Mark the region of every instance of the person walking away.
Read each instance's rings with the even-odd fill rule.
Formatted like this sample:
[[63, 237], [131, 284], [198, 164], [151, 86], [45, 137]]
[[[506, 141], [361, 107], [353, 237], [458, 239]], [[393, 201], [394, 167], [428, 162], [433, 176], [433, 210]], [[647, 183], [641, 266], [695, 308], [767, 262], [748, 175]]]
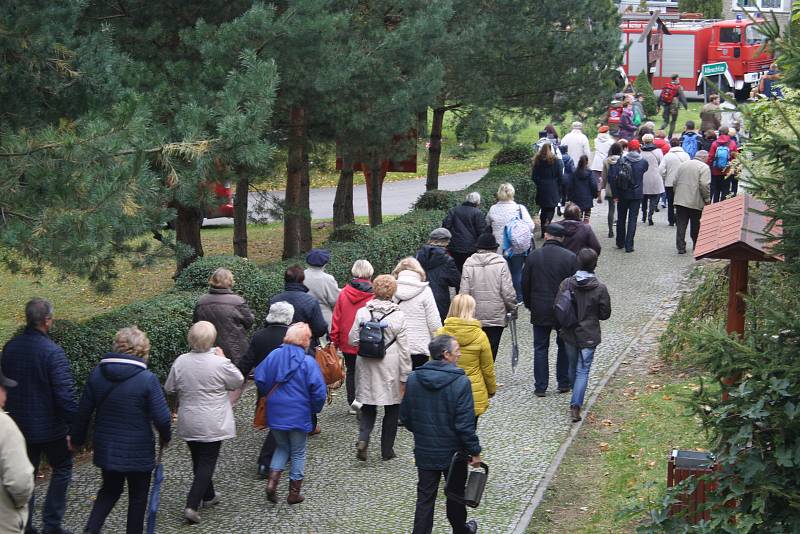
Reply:
[[556, 152], [560, 152], [560, 159], [556, 157], [556, 162], [560, 167], [562, 179], [559, 182], [559, 189], [560, 201], [556, 208], [556, 214], [560, 217], [562, 214], [562, 208], [566, 205], [567, 199], [566, 185], [571, 179], [576, 167], [576, 160], [573, 160], [569, 154], [566, 146], [562, 145], [557, 149], [555, 149]]
[[606, 125], [600, 125], [598, 129], [598, 133], [594, 141], [594, 150], [590, 168], [596, 179], [599, 185], [601, 177], [604, 163], [608, 155], [609, 150], [614, 143], [614, 141], [609, 134], [609, 127]]
[[477, 245], [478, 250], [465, 262], [461, 282], [461, 294], [469, 295], [474, 298], [477, 304], [475, 316], [481, 323], [482, 328], [489, 340], [493, 357], [496, 361], [500, 341], [506, 324], [506, 314], [510, 312], [516, 313], [517, 303], [516, 294], [507, 262], [497, 252], [497, 242], [492, 234], [485, 233], [479, 237]]
[[[453, 481], [453, 487], [465, 487], [467, 476], [467, 463], [479, 468], [481, 448], [477, 433], [471, 384], [463, 369], [457, 367], [461, 354], [458, 342], [452, 336], [442, 335], [433, 339], [430, 345], [431, 360], [412, 373], [409, 378], [407, 391], [401, 406], [401, 413], [407, 430], [413, 433], [414, 441], [414, 456], [418, 477], [413, 534], [431, 534], [433, 530], [434, 509], [441, 477], [447, 475], [453, 456], [457, 453], [465, 454], [469, 461], [460, 463], [452, 475], [458, 478]], [[466, 506], [455, 499], [446, 498], [447, 518], [454, 534], [474, 534], [477, 530], [476, 520], [467, 521]]]
[[452, 236], [446, 228], [437, 228], [431, 232], [428, 243], [424, 245], [416, 252], [415, 257], [425, 271], [439, 311], [440, 319], [445, 319], [450, 303], [450, 287], [454, 288], [458, 292], [461, 275], [452, 257], [448, 254], [447, 249]]
[[206, 507], [219, 501], [220, 497], [214, 489], [213, 477], [222, 442], [235, 437], [235, 422], [232, 406], [227, 393], [242, 387], [244, 380], [237, 367], [228, 359], [219, 347], [213, 347], [218, 334], [213, 324], [206, 321], [199, 321], [190, 328], [186, 338], [192, 350], [177, 357], [171, 368], [164, 387], [166, 393], [177, 397], [177, 435], [186, 441], [192, 457], [193, 480], [187, 496], [184, 518], [190, 523], [199, 523], [201, 519], [199, 512], [201, 506]]
[[91, 373], [82, 393], [72, 441], [77, 448], [86, 442], [91, 419], [94, 414], [93, 441], [93, 463], [101, 469], [102, 482], [83, 533], [99, 534], [107, 517], [121, 496], [126, 482], [128, 487], [127, 534], [139, 534], [143, 532], [152, 472], [156, 465], [153, 426], [158, 431], [160, 447], [167, 447], [171, 438], [171, 415], [159, 380], [148, 368], [150, 342], [145, 333], [134, 326], [118, 330], [113, 341], [111, 352], [106, 353]]
[[562, 243], [564, 247], [576, 254], [583, 248], [591, 248], [599, 255], [601, 250], [601, 246], [591, 226], [581, 221], [581, 210], [575, 203], [568, 203], [564, 211], [564, 215], [565, 219], [557, 223], [563, 226], [564, 230], [564, 238]]
[[687, 226], [691, 225], [690, 233], [693, 243], [693, 249], [696, 245], [699, 233], [700, 221], [703, 208], [711, 202], [710, 184], [712, 179], [709, 168], [706, 163], [707, 153], [699, 150], [694, 159], [682, 163], [676, 172], [674, 184], [676, 219], [676, 246], [679, 254], [686, 254], [686, 246], [685, 237]]
[[719, 105], [720, 113], [720, 127], [736, 128], [740, 128], [744, 122], [742, 113], [738, 111], [734, 94], [728, 91], [725, 95], [725, 100]]
[[636, 231], [637, 219], [643, 196], [643, 185], [644, 175], [649, 166], [640, 153], [640, 143], [636, 140], [632, 140], [628, 145], [628, 153], [609, 169], [609, 180], [611, 185], [613, 198], [617, 206], [617, 224], [616, 247], [630, 253], [634, 251], [634, 239]]
[[326, 335], [328, 331], [328, 326], [322, 313], [319, 301], [309, 293], [309, 289], [305, 284], [305, 272], [300, 265], [292, 265], [285, 270], [284, 277], [284, 291], [270, 298], [270, 306], [277, 302], [289, 302], [294, 308], [293, 323], [302, 322], [308, 324], [312, 332], [312, 340], [311, 345], [312, 349], [319, 345], [318, 339]]
[[688, 111], [688, 104], [682, 87], [680, 83], [678, 74], [672, 74], [670, 82], [663, 87], [659, 96], [659, 104], [663, 109], [663, 123], [659, 129], [668, 131], [667, 137], [672, 137], [675, 128], [680, 107], [681, 104]]
[[474, 191], [467, 194], [465, 202], [460, 205], [450, 209], [441, 225], [451, 232], [451, 238], [447, 248], [454, 261], [460, 275], [463, 265], [467, 258], [475, 252], [477, 239], [484, 232], [486, 224], [484, 215], [479, 208], [481, 201], [481, 195]]
[[598, 256], [592, 249], [583, 249], [577, 255], [577, 273], [561, 282], [559, 289], [559, 293], [569, 288], [573, 291], [573, 296], [578, 322], [568, 327], [561, 327], [560, 331], [569, 360], [569, 375], [573, 390], [570, 405], [571, 422], [577, 422], [582, 419], [581, 412], [595, 351], [601, 340], [601, 332], [600, 321], [609, 319], [611, 314], [611, 305], [609, 293], [605, 285], [599, 282], [595, 274]]
[[557, 324], [553, 308], [558, 288], [561, 281], [575, 273], [576, 269], [575, 254], [563, 247], [564, 227], [557, 223], [551, 223], [546, 230], [546, 240], [543, 246], [533, 251], [527, 259], [523, 279], [525, 306], [530, 310], [533, 336], [534, 361], [533, 365], [535, 392], [536, 397], [544, 397], [548, 388], [549, 378], [549, 353], [551, 332], [556, 329], [557, 356], [556, 361], [556, 379], [558, 393], [567, 393], [570, 389], [568, 362], [562, 340], [557, 330]]
[[583, 222], [587, 224], [589, 223], [594, 200], [598, 195], [598, 184], [595, 177], [588, 167], [588, 160], [586, 156], [581, 156], [577, 168], [573, 174], [571, 181], [567, 183], [568, 197], [571, 202], [579, 207], [581, 211]]
[[699, 149], [707, 152], [710, 151], [712, 143], [717, 140], [717, 132], [713, 130], [706, 130], [700, 140]]
[[3, 528], [3, 532], [11, 534], [23, 534], [28, 520], [28, 503], [34, 491], [34, 468], [28, 458], [24, 436], [13, 420], [4, 410], [7, 399], [8, 390], [17, 387], [17, 382], [6, 377], [0, 371], [0, 452], [0, 479], [5, 490], [0, 493], [0, 524]]
[[623, 107], [620, 119], [619, 128], [619, 138], [629, 141], [634, 138], [637, 128], [637, 127], [633, 122], [633, 115], [630, 101], [627, 100], [623, 102]]
[[[256, 368], [270, 353], [281, 345], [294, 315], [294, 308], [289, 302], [277, 302], [270, 307], [264, 325], [254, 334], [247, 351], [240, 361], [238, 367], [246, 381], [252, 370]], [[259, 452], [257, 473], [260, 479], [266, 479], [268, 475], [268, 470], [276, 445], [275, 438], [269, 431]], [[256, 411], [261, 397], [259, 392], [256, 401]]]
[[680, 164], [691, 159], [681, 146], [679, 138], [673, 137], [670, 142], [671, 147], [670, 150], [664, 157], [659, 165], [659, 171], [663, 179], [665, 189], [667, 198], [667, 214], [669, 226], [674, 226], [675, 222], [674, 197], [674, 181], [677, 170]]
[[563, 182], [563, 172], [555, 158], [550, 145], [544, 145], [534, 158], [532, 170], [532, 179], [536, 186], [536, 202], [540, 209], [540, 226], [543, 235], [543, 228], [553, 220], [555, 209], [561, 199], [560, 189]]
[[442, 324], [433, 294], [426, 279], [426, 274], [417, 260], [411, 257], [401, 259], [391, 274], [397, 279], [397, 288], [394, 299], [406, 318], [408, 337], [408, 347], [412, 362], [412, 370], [429, 361], [428, 344]]
[[309, 266], [304, 272], [304, 284], [308, 289], [309, 294], [315, 298], [319, 303], [323, 318], [330, 331], [333, 309], [340, 293], [340, 290], [334, 277], [324, 271], [325, 267], [330, 261], [330, 254], [328, 250], [314, 248], [306, 255], [306, 261]]
[[271, 460], [266, 495], [270, 502], [277, 503], [277, 487], [286, 464], [291, 461], [287, 502], [291, 505], [303, 502], [302, 487], [304, 476], [307, 440], [312, 428], [311, 423], [312, 415], [321, 411], [327, 398], [327, 388], [316, 360], [307, 354], [311, 341], [312, 332], [306, 323], [296, 323], [288, 328], [283, 344], [271, 352], [257, 367], [254, 374], [259, 394], [267, 396], [265, 422], [276, 442], [276, 448]]
[[[11, 339], [3, 348], [1, 366], [3, 375], [16, 382], [17, 386], [7, 391], [6, 409], [25, 438], [28, 457], [37, 476], [42, 456], [46, 457], [52, 471], [42, 513], [42, 533], [57, 534], [68, 532], [61, 527], [66, 507], [67, 493], [71, 478], [73, 462], [70, 432], [77, 409], [75, 386], [68, 359], [61, 347], [51, 340], [48, 334], [54, 321], [53, 305], [48, 301], [40, 298], [33, 298], [25, 306], [26, 326], [24, 331]], [[35, 492], [30, 497], [26, 526], [27, 532], [36, 532], [33, 519]]]
[[489, 400], [495, 395], [497, 387], [494, 362], [490, 345], [488, 339], [482, 329], [479, 321], [475, 319], [476, 302], [474, 298], [469, 295], [459, 294], [454, 298], [447, 318], [443, 327], [436, 332], [436, 336], [445, 335], [453, 337], [459, 344], [461, 351], [461, 357], [457, 364], [464, 371], [471, 382], [475, 413], [476, 423], [479, 416], [485, 412], [489, 405]]
[[612, 192], [609, 177], [609, 169], [619, 161], [623, 154], [624, 150], [623, 143], [627, 146], [625, 139], [615, 143], [610, 147], [608, 156], [604, 161], [601, 176], [600, 186], [605, 193], [605, 197], [608, 204], [607, 222], [608, 226], [608, 238], [614, 238], [614, 226], [615, 214], [617, 207]]
[[[510, 273], [517, 298], [517, 302], [521, 302], [521, 274], [525, 259], [533, 243], [532, 237], [535, 229], [534, 223], [526, 207], [514, 201], [515, 190], [512, 184], [504, 183], [499, 186], [497, 194], [498, 202], [491, 207], [487, 215], [487, 228], [490, 228], [495, 239], [500, 245], [497, 249], [497, 253], [502, 255], [508, 263]], [[550, 214], [558, 202], [559, 194], [556, 190], [552, 195], [552, 200], [556, 200]], [[542, 151], [550, 151], [550, 144], [545, 144]]]
[[[374, 298], [373, 289], [371, 279], [374, 273], [374, 268], [367, 260], [362, 259], [355, 261], [351, 270], [352, 279], [343, 287], [334, 309], [330, 335], [331, 340], [344, 357], [346, 369], [345, 383], [348, 407], [352, 405], [355, 399], [356, 381], [357, 347], [350, 344], [348, 337], [355, 318], [356, 312]], [[352, 406], [349, 410], [351, 415], [356, 415], [356, 411]]]
[[412, 369], [408, 340], [407, 319], [397, 304], [392, 301], [397, 289], [397, 281], [390, 275], [381, 275], [375, 278], [373, 286], [375, 297], [356, 313], [354, 322], [349, 333], [349, 343], [357, 347], [362, 325], [369, 320], [381, 323], [385, 353], [384, 358], [366, 357], [359, 352], [356, 370], [357, 374], [356, 403], [361, 403], [358, 440], [356, 446], [356, 458], [361, 461], [366, 461], [369, 442], [376, 419], [378, 406], [384, 406], [384, 415], [381, 432], [381, 458], [386, 461], [396, 458], [394, 447], [398, 424], [399, 408], [405, 389], [406, 382]]
[[654, 144], [662, 151], [662, 155], [666, 155], [669, 151], [671, 147], [670, 142], [666, 138], [666, 133], [662, 130], [657, 130], [654, 134]]
[[571, 131], [562, 138], [560, 144], [567, 147], [568, 152], [573, 161], [578, 162], [582, 156], [586, 156], [587, 159], [591, 157], [591, 150], [589, 140], [582, 130], [583, 126], [581, 122], [576, 121], [571, 124]]
[[721, 123], [720, 97], [716, 94], [711, 94], [709, 97], [709, 101], [703, 105], [700, 111], [700, 116], [701, 122], [700, 127], [701, 131], [715, 130], [719, 130]]
[[631, 103], [632, 117], [632, 121], [634, 126], [638, 127], [647, 121], [647, 119], [644, 107], [644, 94], [636, 92], [634, 95], [633, 99]]
[[690, 120], [685, 122], [685, 129], [680, 138], [680, 145], [685, 153], [689, 156], [689, 159], [693, 158], [696, 153], [701, 147], [701, 137], [695, 130], [695, 122]]
[[731, 162], [735, 159], [738, 153], [738, 148], [733, 140], [731, 140], [728, 134], [729, 130], [722, 126], [719, 130], [719, 136], [712, 144], [708, 154], [707, 163], [711, 169], [711, 201], [715, 203], [726, 199], [730, 191], [730, 181], [728, 177]]
[[663, 179], [659, 171], [659, 166], [663, 158], [663, 154], [653, 142], [655, 138], [650, 134], [644, 135], [644, 143], [641, 147], [641, 154], [648, 167], [643, 176], [643, 193], [644, 201], [642, 209], [642, 222], [647, 222], [651, 227], [653, 224], [653, 213], [658, 211], [658, 203], [662, 193], [664, 192], [664, 184]]

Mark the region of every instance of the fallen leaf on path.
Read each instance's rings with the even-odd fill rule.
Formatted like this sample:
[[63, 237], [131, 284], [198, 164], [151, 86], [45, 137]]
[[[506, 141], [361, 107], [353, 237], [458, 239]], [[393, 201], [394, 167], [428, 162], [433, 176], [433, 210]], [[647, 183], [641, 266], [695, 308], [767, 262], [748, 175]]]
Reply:
[[672, 398], [670, 395], [664, 395], [663, 398], [663, 400], [669, 401], [673, 399]]
[[612, 420], [608, 419], [604, 419], [601, 423], [605, 426], [612, 426], [613, 424]]
[[599, 449], [603, 452], [605, 452], [609, 450], [609, 444], [606, 442], [603, 442], [599, 443]]

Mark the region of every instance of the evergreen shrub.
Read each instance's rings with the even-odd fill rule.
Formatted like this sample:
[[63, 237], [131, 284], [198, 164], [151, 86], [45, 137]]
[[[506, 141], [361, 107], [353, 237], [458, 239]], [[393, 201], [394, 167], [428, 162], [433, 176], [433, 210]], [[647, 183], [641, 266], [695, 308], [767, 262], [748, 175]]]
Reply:
[[524, 143], [514, 143], [503, 147], [494, 155], [490, 163], [490, 167], [512, 164], [516, 164], [529, 165], [533, 156], [533, 147]]
[[636, 78], [633, 84], [635, 92], [641, 93], [644, 97], [643, 105], [644, 111], [648, 120], [652, 120], [658, 113], [658, 102], [654, 93], [654, 89], [648, 79], [646, 71], [644, 69]]

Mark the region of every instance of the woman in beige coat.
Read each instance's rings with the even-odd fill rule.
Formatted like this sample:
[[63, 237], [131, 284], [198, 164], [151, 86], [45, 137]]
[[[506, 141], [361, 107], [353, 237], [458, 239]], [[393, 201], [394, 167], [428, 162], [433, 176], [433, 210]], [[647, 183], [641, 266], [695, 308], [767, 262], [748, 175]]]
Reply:
[[409, 349], [412, 361], [412, 370], [423, 364], [429, 359], [429, 350], [428, 346], [437, 329], [441, 327], [442, 323], [433, 293], [426, 279], [426, 274], [420, 263], [415, 258], [407, 257], [399, 262], [392, 273], [397, 279], [397, 290], [393, 299], [406, 317]]
[[359, 355], [357, 359], [356, 372], [356, 398], [354, 405], [361, 404], [360, 424], [356, 455], [359, 460], [366, 461], [369, 438], [374, 427], [378, 406], [384, 406], [384, 415], [381, 433], [381, 452], [383, 460], [389, 460], [396, 457], [393, 447], [397, 431], [400, 402], [404, 394], [406, 380], [412, 369], [405, 316], [396, 303], [392, 301], [397, 288], [397, 281], [390, 275], [379, 275], [373, 282], [374, 299], [358, 310], [349, 334], [349, 343], [356, 348], [359, 344], [360, 325], [368, 321], [379, 321], [386, 325], [383, 331], [385, 346], [385, 356], [381, 358], [370, 358]]
[[490, 342], [493, 358], [496, 359], [499, 345], [503, 330], [506, 324], [506, 313], [516, 310], [516, 294], [507, 262], [496, 251], [498, 245], [492, 233], [484, 233], [479, 238], [476, 245], [478, 250], [465, 263], [462, 272], [460, 294], [467, 294], [474, 298], [477, 304], [475, 318], [479, 320]]
[[21, 432], [11, 417], [2, 410], [5, 405], [6, 397], [6, 388], [17, 387], [16, 381], [6, 378], [0, 370], [0, 488], [0, 534], [20, 534], [24, 531], [28, 517], [28, 503], [34, 489], [34, 469], [27, 456], [25, 440]]

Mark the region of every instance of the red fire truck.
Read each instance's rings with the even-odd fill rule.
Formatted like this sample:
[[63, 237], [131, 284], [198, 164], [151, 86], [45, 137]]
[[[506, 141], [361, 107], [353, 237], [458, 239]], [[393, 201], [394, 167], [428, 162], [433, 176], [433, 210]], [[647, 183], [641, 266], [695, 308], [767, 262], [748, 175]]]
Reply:
[[[668, 82], [673, 74], [678, 74], [687, 97], [696, 97], [703, 94], [702, 64], [727, 63], [727, 70], [721, 78], [723, 91], [733, 90], [739, 99], [747, 98], [751, 87], [757, 84], [760, 78], [768, 69], [773, 60], [772, 55], [761, 49], [765, 37], [758, 30], [758, 23], [746, 18], [742, 19], [718, 21], [706, 20], [670, 20], [667, 14], [662, 19], [670, 33], [658, 36], [662, 43], [661, 59], [657, 61], [653, 72], [652, 85], [657, 91]], [[647, 67], [646, 41], [638, 41], [648, 24], [647, 20], [624, 20], [622, 24], [622, 46], [630, 45], [623, 57], [623, 69], [632, 81]]]

